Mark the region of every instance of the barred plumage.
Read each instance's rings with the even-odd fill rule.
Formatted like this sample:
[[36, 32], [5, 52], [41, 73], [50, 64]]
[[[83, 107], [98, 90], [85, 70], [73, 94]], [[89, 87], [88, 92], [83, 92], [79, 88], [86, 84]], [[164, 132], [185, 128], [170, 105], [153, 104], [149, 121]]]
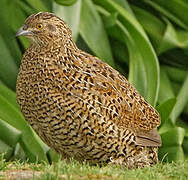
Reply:
[[18, 75], [16, 92], [19, 105], [25, 118], [41, 138], [51, 147], [68, 159], [73, 157], [80, 161], [86, 160], [92, 164], [101, 163], [112, 163], [125, 165], [129, 168], [140, 167], [157, 163], [157, 150], [161, 143], [161, 139], [156, 130], [160, 123], [160, 117], [156, 110], [144, 100], [144, 99], [130, 83], [118, 72], [108, 65], [97, 58], [78, 49], [71, 36], [71, 31], [63, 20], [51, 13], [44, 12], [32, 15], [26, 19], [24, 24], [17, 34], [26, 36], [31, 39], [31, 44], [24, 54]]

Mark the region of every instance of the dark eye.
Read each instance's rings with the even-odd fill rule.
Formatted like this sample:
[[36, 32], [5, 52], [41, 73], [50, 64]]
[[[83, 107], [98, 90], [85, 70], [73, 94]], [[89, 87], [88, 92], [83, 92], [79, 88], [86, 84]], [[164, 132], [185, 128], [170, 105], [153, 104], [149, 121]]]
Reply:
[[43, 25], [41, 24], [36, 24], [36, 28], [39, 30], [42, 30], [43, 29]]

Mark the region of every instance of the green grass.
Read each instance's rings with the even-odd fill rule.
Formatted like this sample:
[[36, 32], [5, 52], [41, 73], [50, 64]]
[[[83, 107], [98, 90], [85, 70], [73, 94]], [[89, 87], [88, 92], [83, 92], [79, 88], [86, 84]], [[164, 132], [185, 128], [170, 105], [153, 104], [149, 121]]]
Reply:
[[51, 165], [44, 163], [25, 163], [27, 162], [22, 163], [18, 161], [8, 162], [1, 158], [0, 165], [0, 179], [6, 179], [10, 178], [14, 179], [20, 179], [24, 177], [28, 179], [76, 179], [80, 179], [84, 180], [87, 179], [116, 179], [120, 180], [127, 179], [153, 180], [157, 179], [161, 180], [172, 179], [177, 179], [179, 180], [188, 179], [188, 161], [181, 162], [175, 163], [160, 163], [154, 166], [141, 169], [137, 169], [129, 170], [121, 167], [115, 166], [104, 166], [100, 167], [96, 166], [91, 166], [85, 163], [82, 164], [74, 160], [68, 163], [64, 161], [60, 161]]

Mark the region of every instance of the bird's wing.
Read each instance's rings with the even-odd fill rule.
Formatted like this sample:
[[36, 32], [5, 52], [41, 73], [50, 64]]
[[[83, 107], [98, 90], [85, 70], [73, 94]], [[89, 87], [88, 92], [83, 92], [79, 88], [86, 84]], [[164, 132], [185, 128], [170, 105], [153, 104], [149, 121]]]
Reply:
[[101, 113], [109, 119], [116, 123], [119, 128], [127, 128], [135, 132], [136, 138], [136, 142], [138, 145], [149, 146], [161, 146], [161, 140], [160, 136], [157, 131], [157, 128], [160, 124], [160, 117], [158, 113], [152, 106], [147, 103], [144, 99], [133, 86], [129, 83], [125, 77], [121, 75], [115, 70], [108, 65], [103, 62], [95, 57], [85, 54], [80, 57], [85, 65], [82, 68], [82, 73], [87, 75], [91, 85], [90, 89], [90, 93], [94, 95], [99, 97], [98, 103], [100, 103], [100, 108]]

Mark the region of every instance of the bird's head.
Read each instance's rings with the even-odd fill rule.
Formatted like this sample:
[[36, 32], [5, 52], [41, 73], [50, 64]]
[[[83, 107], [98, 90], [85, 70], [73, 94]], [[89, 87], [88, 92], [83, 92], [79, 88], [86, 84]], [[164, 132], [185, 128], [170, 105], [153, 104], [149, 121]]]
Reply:
[[72, 35], [71, 36], [71, 31], [64, 21], [52, 13], [44, 12], [39, 12], [41, 13], [34, 14], [28, 17], [25, 21], [23, 25], [18, 31], [16, 34], [16, 36], [25, 36], [32, 40], [33, 43], [40, 45], [47, 45], [55, 42], [59, 40], [64, 41], [68, 40]]

